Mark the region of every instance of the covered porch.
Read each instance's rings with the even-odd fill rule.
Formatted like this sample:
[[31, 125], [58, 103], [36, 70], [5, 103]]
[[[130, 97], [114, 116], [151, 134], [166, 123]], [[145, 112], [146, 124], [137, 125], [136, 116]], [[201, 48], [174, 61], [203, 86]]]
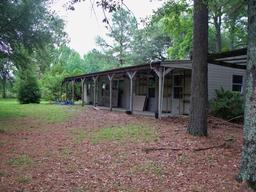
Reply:
[[172, 61], [133, 66], [126, 67], [112, 70], [72, 77], [69, 77], [64, 80], [63, 85], [66, 84], [71, 90], [66, 89], [66, 96], [68, 91], [72, 93], [69, 95], [69, 99], [73, 101], [75, 100], [75, 84], [80, 84], [82, 105], [92, 105], [101, 109], [105, 109], [126, 112], [130, 114], [140, 114], [154, 116], [157, 118], [170, 115], [184, 115], [189, 113], [189, 106], [191, 75], [191, 61], [187, 60], [181, 61]]

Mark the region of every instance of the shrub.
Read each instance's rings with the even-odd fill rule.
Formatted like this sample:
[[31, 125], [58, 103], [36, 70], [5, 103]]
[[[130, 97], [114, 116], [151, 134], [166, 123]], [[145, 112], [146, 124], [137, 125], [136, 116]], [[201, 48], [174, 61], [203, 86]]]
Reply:
[[18, 99], [21, 104], [36, 103], [40, 103], [41, 94], [37, 80], [33, 72], [33, 70], [29, 69], [24, 69], [19, 72], [18, 88], [18, 94], [17, 92]]
[[216, 97], [211, 103], [210, 102], [211, 112], [214, 116], [223, 118], [224, 119], [229, 119], [227, 120], [234, 118], [241, 116], [242, 117], [238, 119], [242, 119], [244, 111], [243, 100], [242, 96], [239, 93], [225, 90], [222, 88], [215, 91], [216, 93]]
[[57, 74], [53, 75], [54, 74], [47, 73], [47, 75], [46, 73], [41, 81], [42, 93], [43, 100], [44, 99], [50, 101], [54, 101], [60, 98], [60, 95], [61, 83], [64, 78], [65, 77], [61, 74]]

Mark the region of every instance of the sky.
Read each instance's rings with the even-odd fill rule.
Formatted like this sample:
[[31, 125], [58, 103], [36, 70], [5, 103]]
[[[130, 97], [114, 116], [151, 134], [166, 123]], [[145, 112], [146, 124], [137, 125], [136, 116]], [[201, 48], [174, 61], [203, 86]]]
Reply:
[[[106, 37], [105, 35], [107, 31], [102, 21], [103, 19], [102, 9], [95, 6], [93, 10], [91, 5], [92, 0], [87, 0], [83, 2], [75, 4], [75, 10], [73, 11], [66, 9], [65, 4], [68, 0], [55, 0], [51, 8], [53, 10], [64, 20], [66, 25], [65, 30], [70, 38], [69, 47], [70, 47], [78, 52], [82, 56], [94, 48], [97, 48], [95, 41], [96, 36]], [[153, 11], [162, 6], [165, 0], [124, 0], [124, 2], [131, 11], [139, 21], [140, 18], [144, 18], [151, 15]]]

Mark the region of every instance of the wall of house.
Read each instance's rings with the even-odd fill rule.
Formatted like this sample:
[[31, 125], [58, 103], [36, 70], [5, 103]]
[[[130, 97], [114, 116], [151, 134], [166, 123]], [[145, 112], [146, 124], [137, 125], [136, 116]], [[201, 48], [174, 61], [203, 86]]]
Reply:
[[220, 89], [222, 86], [225, 90], [229, 90], [232, 91], [232, 81], [233, 75], [242, 75], [243, 77], [243, 85], [245, 82], [245, 77], [246, 71], [242, 69], [238, 69], [227, 67], [211, 64], [209, 64], [208, 67], [208, 96], [209, 100], [212, 100], [215, 96], [215, 91], [216, 89]]

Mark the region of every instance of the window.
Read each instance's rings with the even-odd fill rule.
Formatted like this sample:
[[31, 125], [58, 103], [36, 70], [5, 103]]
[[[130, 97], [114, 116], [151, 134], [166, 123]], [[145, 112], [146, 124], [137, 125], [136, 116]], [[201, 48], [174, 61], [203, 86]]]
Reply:
[[182, 80], [182, 76], [180, 75], [176, 75], [174, 76], [173, 89], [173, 98], [176, 99], [181, 99], [183, 95]]
[[232, 91], [239, 92], [241, 93], [242, 91], [243, 80], [243, 76], [239, 75], [233, 75], [232, 82]]

